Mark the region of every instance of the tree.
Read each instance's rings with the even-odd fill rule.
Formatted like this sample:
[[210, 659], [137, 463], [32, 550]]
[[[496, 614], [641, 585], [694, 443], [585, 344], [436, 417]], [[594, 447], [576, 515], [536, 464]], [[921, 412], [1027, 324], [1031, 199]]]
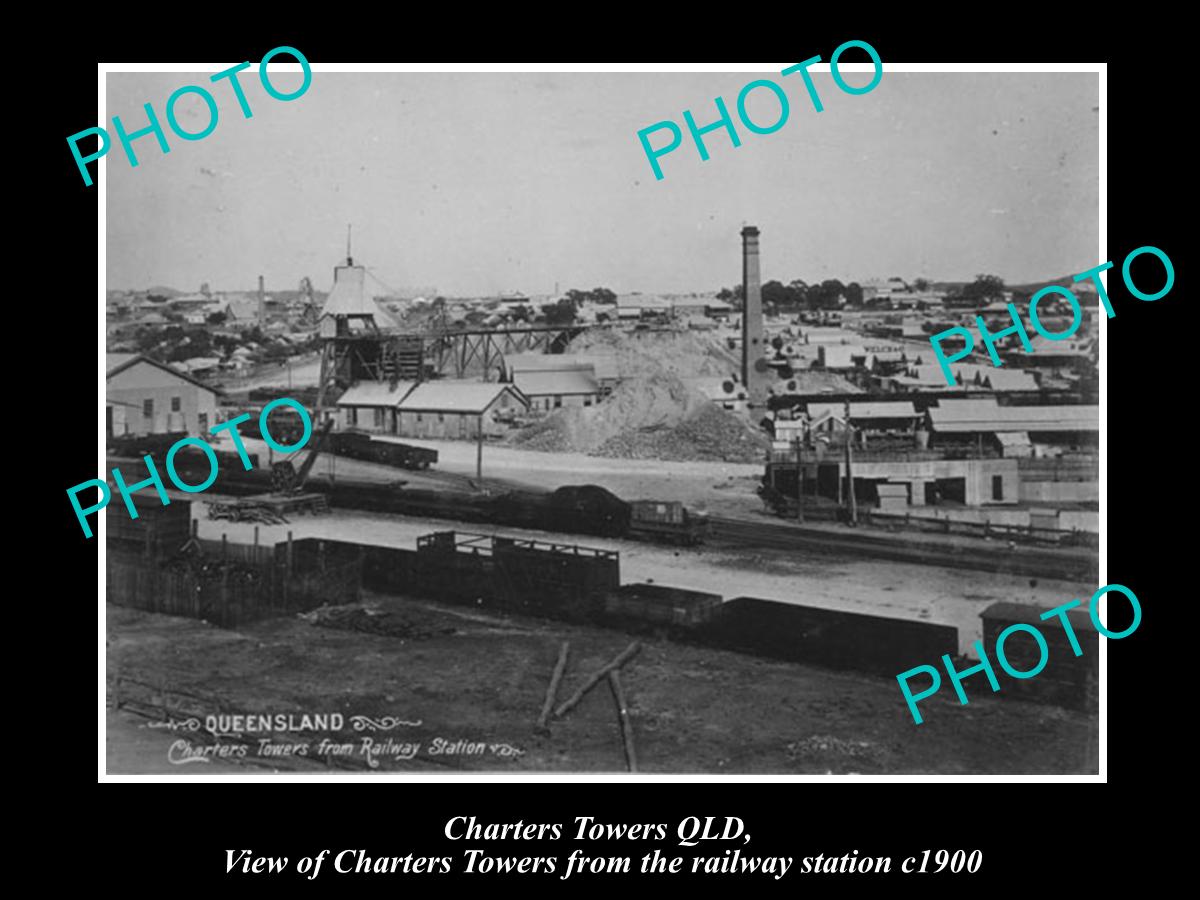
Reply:
[[914, 290], [918, 292], [927, 292], [932, 286], [931, 282], [927, 279], [923, 278], [918, 278], [914, 280], [913, 285]]
[[945, 300], [945, 306], [973, 309], [978, 309], [994, 301], [1003, 299], [1005, 291], [1005, 284], [999, 276], [981, 274], [976, 276], [975, 281], [964, 286], [959, 290], [948, 295]]
[[845, 286], [844, 294], [848, 305], [857, 307], [862, 305], [863, 301], [863, 288], [856, 282], [852, 282]]
[[576, 304], [569, 298], [565, 297], [553, 304], [542, 305], [541, 310], [548, 325], [567, 325], [575, 322], [577, 310]]
[[599, 304], [612, 304], [616, 302], [617, 295], [609, 289], [602, 287], [598, 287], [588, 291], [570, 288], [564, 296], [574, 303], [576, 311], [583, 303], [588, 302]]
[[821, 309], [839, 309], [844, 300], [845, 286], [838, 279], [827, 279], [817, 286], [811, 287], [808, 292], [808, 304], [810, 308]]
[[761, 295], [764, 305], [772, 307], [785, 307], [790, 305], [792, 295], [788, 288], [778, 281], [772, 279], [761, 286]]
[[717, 294], [717, 299], [730, 304], [733, 308], [741, 309], [743, 305], [743, 287], [740, 283], [731, 288], [722, 288]]
[[211, 314], [206, 318], [207, 324], [217, 326], [225, 324], [227, 317], [226, 313], [218, 311]]

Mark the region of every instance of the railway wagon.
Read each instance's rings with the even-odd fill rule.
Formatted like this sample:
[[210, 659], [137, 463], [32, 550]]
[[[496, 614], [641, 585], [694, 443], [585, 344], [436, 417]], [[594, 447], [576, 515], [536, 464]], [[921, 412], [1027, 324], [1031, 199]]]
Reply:
[[621, 585], [608, 593], [605, 598], [604, 612], [610, 622], [630, 631], [647, 632], [663, 637], [686, 640], [692, 630], [711, 621], [719, 612], [723, 599], [722, 595], [654, 583], [641, 582]]
[[628, 536], [635, 539], [667, 542], [687, 546], [694, 546], [702, 543], [708, 534], [709, 526], [707, 517], [688, 510], [681, 502], [641, 500], [630, 502], [630, 520]]
[[187, 432], [172, 432], [159, 434], [133, 435], [110, 436], [107, 443], [107, 450], [115, 456], [126, 457], [141, 457], [149, 453], [160, 460], [176, 442], [189, 436]]
[[951, 626], [820, 608], [749, 597], [739, 597], [725, 603], [713, 619], [697, 629], [697, 635], [707, 642], [727, 648], [793, 662], [857, 670], [893, 677], [898, 673], [948, 654], [954, 656], [958, 651], [958, 631]]
[[[305, 432], [305, 422], [294, 408], [284, 406], [275, 408], [269, 415], [269, 428], [272, 438], [276, 443], [289, 446], [297, 444]], [[260, 417], [261, 409], [249, 409], [250, 419], [237, 424], [238, 434], [255, 439], [263, 439], [260, 427]]]
[[413, 590], [442, 601], [550, 617], [570, 621], [592, 621], [602, 614], [604, 595], [620, 586], [619, 554], [615, 551], [552, 542], [451, 531], [420, 536], [412, 572]]
[[427, 469], [438, 461], [439, 455], [437, 450], [396, 442], [373, 439], [370, 435], [360, 432], [338, 432], [331, 435], [330, 451], [342, 457], [384, 464], [405, 469]]
[[603, 488], [592, 485], [562, 486], [550, 494], [520, 491], [511, 491], [492, 499], [488, 506], [488, 522], [532, 529], [614, 537], [624, 536], [628, 532], [630, 514], [628, 504]]

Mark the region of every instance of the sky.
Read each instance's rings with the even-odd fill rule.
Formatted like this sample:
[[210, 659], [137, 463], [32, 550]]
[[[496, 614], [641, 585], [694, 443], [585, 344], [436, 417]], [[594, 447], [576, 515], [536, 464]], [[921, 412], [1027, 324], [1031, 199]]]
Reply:
[[[106, 278], [110, 289], [168, 286], [183, 290], [249, 290], [262, 273], [269, 289], [295, 289], [304, 275], [325, 291], [345, 253], [347, 223], [353, 224], [353, 256], [375, 276], [378, 290], [433, 286], [447, 297], [592, 288], [669, 293], [715, 290], [741, 281], [741, 228], [748, 223], [761, 229], [762, 280], [855, 281], [890, 277], [968, 280], [980, 273], [997, 274], [1012, 284], [1048, 281], [1098, 264], [1098, 74], [888, 73], [867, 95], [844, 94], [826, 73], [811, 74], [825, 110], [816, 113], [798, 75], [735, 73], [315, 73], [308, 92], [289, 102], [270, 98], [251, 69], [240, 77], [254, 117], [244, 119], [228, 85], [212, 85], [220, 115], [211, 135], [188, 143], [166, 130], [171, 152], [163, 156], [152, 136], [134, 143], [141, 165], [130, 167], [115, 137], [108, 157]], [[179, 86], [208, 83], [208, 73], [109, 73], [106, 110], [130, 131], [147, 124], [143, 104], [150, 101], [166, 129], [165, 100]], [[788, 94], [790, 118], [774, 134], [752, 134], [736, 117], [737, 92], [755, 78], [771, 78]], [[665, 178], [656, 181], [636, 132], [668, 118], [684, 130], [680, 148], [660, 158]], [[723, 129], [704, 136], [711, 158], [702, 162], [683, 122], [688, 108], [700, 127], [717, 119], [716, 96], [724, 97], [743, 143], [735, 149]], [[180, 100], [175, 110], [182, 127], [198, 132], [208, 120], [203, 101], [193, 93]], [[761, 87], [750, 95], [748, 115], [765, 126], [779, 117], [779, 101]], [[301, 77], [271, 70], [278, 91], [293, 91]]]

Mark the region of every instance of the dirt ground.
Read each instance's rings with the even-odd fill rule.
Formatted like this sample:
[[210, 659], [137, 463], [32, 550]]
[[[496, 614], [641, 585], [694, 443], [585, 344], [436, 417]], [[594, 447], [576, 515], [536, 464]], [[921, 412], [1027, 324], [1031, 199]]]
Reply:
[[[595, 457], [580, 453], [533, 451], [486, 443], [483, 453], [483, 480], [538, 490], [552, 490], [561, 485], [598, 484], [626, 500], [649, 499], [685, 502], [694, 509], [727, 515], [756, 514], [765, 507], [755, 491], [760, 482], [764, 464], [686, 461], [627, 460]], [[384, 482], [407, 481], [411, 487], [442, 487], [441, 473], [472, 478], [476, 476], [477, 448], [474, 442], [397, 439], [406, 444], [438, 450], [439, 462], [427, 472], [407, 471], [373, 463], [322, 455], [312, 470], [312, 477], [324, 480], [343, 478]], [[259, 454], [261, 467], [267, 467], [269, 458], [265, 442], [245, 437], [244, 442], [250, 452]], [[218, 442], [218, 449], [233, 451], [232, 442]]]
[[[110, 709], [106, 720], [109, 773], [167, 772], [182, 775], [264, 771], [331, 771], [314, 757], [322, 739], [346, 747], [333, 771], [367, 770], [372, 759], [380, 771], [626, 771], [614, 699], [603, 682], [544, 734], [534, 728], [562, 640], [571, 641], [570, 661], [558, 695], [560, 701], [632, 640], [619, 631], [517, 617], [497, 617], [393, 597], [368, 596], [366, 604], [407, 629], [407, 638], [320, 627], [298, 617], [269, 620], [234, 630], [112, 606], [107, 606], [109, 698], [118, 672], [127, 709]], [[945, 692], [921, 704], [926, 723], [915, 726], [893, 680], [819, 669], [667, 642], [648, 641], [622, 672], [640, 771], [667, 773], [883, 774], [962, 774], [1095, 773], [1097, 764], [1095, 716], [974, 693], [967, 707]], [[245, 756], [179, 764], [181, 741], [195, 748], [214, 744], [197, 733], [149, 728], [161, 701], [176, 715], [342, 713], [347, 721], [341, 733], [248, 734], [245, 743], [219, 737], [216, 745], [243, 746]], [[411, 723], [383, 731], [353, 731], [351, 716], [392, 717]], [[290, 757], [266, 755], [266, 747], [292, 746]]]

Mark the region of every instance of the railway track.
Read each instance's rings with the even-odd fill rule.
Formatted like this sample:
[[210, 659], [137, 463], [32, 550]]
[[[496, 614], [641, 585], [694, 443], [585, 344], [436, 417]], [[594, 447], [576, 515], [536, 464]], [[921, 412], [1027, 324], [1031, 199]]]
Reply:
[[774, 549], [815, 551], [853, 557], [865, 556], [920, 564], [1070, 580], [1092, 581], [1097, 577], [1097, 562], [1094, 556], [1086, 551], [1067, 549], [1050, 549], [1019, 546], [1011, 549], [1005, 544], [972, 544], [913, 541], [875, 533], [865, 528], [845, 534], [822, 529], [711, 516], [709, 543]]
[[[827, 554], [851, 559], [866, 557], [953, 568], [1078, 581], [1095, 581], [1098, 576], [1097, 557], [1090, 551], [1072, 548], [1046, 548], [1021, 545], [1009, 549], [1008, 542], [958, 539], [945, 541], [915, 540], [865, 527], [843, 532], [791, 524], [710, 516], [708, 544]], [[338, 478], [336, 486], [312, 485], [312, 489], [330, 492], [338, 499], [334, 506], [457, 520], [461, 517], [450, 514], [456, 494], [474, 493], [475, 484], [469, 476], [431, 470], [419, 476], [444, 484], [446, 504], [438, 508], [406, 508], [404, 492], [393, 495], [380, 483]], [[269, 482], [261, 471], [241, 472], [232, 470], [222, 474], [219, 490], [232, 495], [261, 492]], [[501, 489], [508, 484], [499, 479], [484, 479], [491, 489]], [[478, 521], [478, 517], [462, 516], [461, 521]], [[506, 522], [487, 519], [488, 523], [503, 526]]]

